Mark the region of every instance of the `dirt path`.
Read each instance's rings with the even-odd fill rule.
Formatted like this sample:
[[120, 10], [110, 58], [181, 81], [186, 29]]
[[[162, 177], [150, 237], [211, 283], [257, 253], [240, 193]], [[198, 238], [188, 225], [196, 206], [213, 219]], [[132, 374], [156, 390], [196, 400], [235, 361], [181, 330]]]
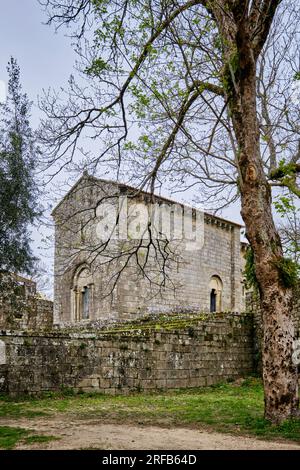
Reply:
[[64, 415], [53, 418], [17, 419], [19, 420], [0, 419], [0, 425], [16, 426], [30, 429], [46, 435], [53, 435], [61, 439], [47, 443], [30, 445], [19, 445], [17, 449], [58, 449], [86, 449], [91, 448], [109, 450], [134, 450], [138, 449], [153, 450], [221, 450], [225, 449], [232, 450], [244, 449], [273, 450], [300, 450], [300, 445], [293, 443], [264, 441], [248, 437], [234, 436], [201, 430], [182, 428], [163, 428], [155, 426], [137, 426], [133, 425], [100, 423], [95, 420], [80, 420]]

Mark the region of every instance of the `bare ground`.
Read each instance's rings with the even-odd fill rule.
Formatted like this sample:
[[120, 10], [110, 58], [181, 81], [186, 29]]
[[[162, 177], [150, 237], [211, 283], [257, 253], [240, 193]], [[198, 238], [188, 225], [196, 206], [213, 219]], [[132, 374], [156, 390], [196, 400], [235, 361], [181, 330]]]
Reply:
[[0, 425], [16, 426], [32, 430], [42, 434], [55, 436], [61, 439], [46, 443], [30, 445], [21, 444], [15, 448], [20, 449], [42, 449], [57, 450], [80, 449], [129, 450], [141, 449], [146, 450], [234, 450], [300, 450], [300, 445], [292, 442], [275, 441], [265, 441], [250, 437], [236, 436], [196, 429], [184, 428], [166, 428], [155, 426], [145, 426], [102, 423], [97, 420], [85, 419], [79, 419], [64, 415], [56, 415], [55, 417], [30, 419], [22, 418], [17, 420], [7, 419], [1, 419]]

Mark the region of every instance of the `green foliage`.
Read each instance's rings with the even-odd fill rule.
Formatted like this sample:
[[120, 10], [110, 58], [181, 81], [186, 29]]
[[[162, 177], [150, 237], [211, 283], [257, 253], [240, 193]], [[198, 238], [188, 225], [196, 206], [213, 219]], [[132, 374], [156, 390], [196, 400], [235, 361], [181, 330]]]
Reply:
[[237, 51], [232, 51], [230, 57], [229, 61], [225, 64], [224, 70], [222, 74], [221, 79], [223, 86], [228, 96], [231, 97], [234, 91], [234, 81], [239, 69], [239, 56]]
[[246, 282], [246, 286], [249, 290], [249, 288], [253, 288], [258, 291], [258, 283], [255, 270], [254, 253], [251, 247], [248, 247], [245, 256], [246, 261], [244, 274], [245, 276]]
[[279, 163], [278, 167], [275, 171], [274, 169], [275, 176], [277, 172], [279, 176], [286, 176], [293, 175], [295, 172], [297, 167], [295, 163], [292, 162], [286, 163], [285, 159], [281, 159]]
[[148, 147], [152, 147], [153, 145], [153, 143], [150, 138], [146, 135], [141, 135], [143, 136], [140, 136], [138, 140], [145, 146]]
[[[298, 265], [292, 259], [283, 257], [273, 263], [275, 265], [279, 272], [281, 281], [284, 286], [288, 288], [292, 288], [297, 284], [298, 280]], [[244, 274], [246, 279], [246, 288], [254, 288], [257, 292], [258, 288], [258, 283], [255, 271], [254, 253], [251, 247], [248, 247], [245, 257], [246, 261]]]
[[90, 66], [85, 69], [85, 73], [88, 75], [93, 76], [100, 76], [101, 72], [108, 69], [108, 65], [102, 58], [98, 58], [93, 60]]
[[93, 5], [96, 13], [101, 14], [107, 13], [107, 7], [109, 3], [109, 0], [91, 0], [91, 2]]
[[128, 140], [124, 145], [124, 150], [136, 150], [137, 146], [131, 141]]
[[7, 69], [9, 74], [8, 91], [8, 98], [5, 104], [0, 105], [0, 238], [0, 272], [6, 271], [31, 273], [33, 269], [35, 260], [30, 247], [30, 235], [28, 227], [32, 224], [40, 212], [37, 202], [38, 191], [34, 178], [34, 173], [37, 159], [40, 153], [35, 141], [35, 137], [29, 125], [30, 111], [31, 104], [26, 95], [22, 93], [20, 82], [20, 70], [15, 60], [11, 58]]
[[150, 105], [151, 100], [148, 94], [142, 88], [137, 86], [133, 84], [130, 88], [132, 95], [135, 98], [135, 102], [131, 105], [131, 109], [135, 112], [138, 118], [143, 119], [146, 117], [146, 110]]
[[281, 217], [285, 217], [285, 216], [288, 212], [292, 212], [296, 210], [296, 206], [294, 205], [293, 200], [290, 196], [279, 195], [275, 197], [274, 206], [277, 212]]
[[272, 171], [271, 170], [270, 177], [276, 180], [280, 180], [283, 185], [287, 188], [294, 194], [300, 197], [300, 191], [295, 181], [297, 172], [297, 164], [293, 162], [286, 163], [284, 158], [279, 163], [278, 167]]
[[288, 288], [291, 288], [296, 286], [298, 282], [298, 265], [292, 259], [283, 257], [274, 263], [276, 266], [279, 272], [281, 281], [284, 286]]
[[274, 205], [277, 212], [284, 221], [284, 223], [279, 226], [279, 231], [282, 241], [284, 252], [287, 258], [292, 258], [297, 264], [296, 268], [300, 275], [300, 267], [299, 263], [300, 257], [300, 234], [299, 215], [300, 209], [293, 193], [290, 191], [284, 195], [279, 195], [275, 198]]
[[62, 395], [67, 397], [70, 396], [74, 396], [76, 394], [74, 389], [71, 387], [67, 387], [69, 386], [62, 385], [61, 387], [61, 391]]

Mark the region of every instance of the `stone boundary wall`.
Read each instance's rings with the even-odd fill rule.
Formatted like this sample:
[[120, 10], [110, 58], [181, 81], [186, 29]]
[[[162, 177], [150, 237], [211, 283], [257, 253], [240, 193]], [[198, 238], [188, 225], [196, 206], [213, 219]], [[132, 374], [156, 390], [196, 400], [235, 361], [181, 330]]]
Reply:
[[205, 386], [251, 374], [253, 370], [253, 333], [252, 316], [235, 314], [218, 314], [193, 318], [188, 321], [170, 319], [162, 323], [157, 322], [136, 324], [132, 327], [128, 324], [114, 326], [110, 329], [82, 331], [73, 329], [68, 331], [57, 330], [16, 332], [12, 331], [0, 331], [0, 392], [14, 396], [25, 394], [37, 394], [47, 391], [58, 391], [67, 387], [80, 391], [94, 391], [113, 394], [134, 391], [196, 387]]

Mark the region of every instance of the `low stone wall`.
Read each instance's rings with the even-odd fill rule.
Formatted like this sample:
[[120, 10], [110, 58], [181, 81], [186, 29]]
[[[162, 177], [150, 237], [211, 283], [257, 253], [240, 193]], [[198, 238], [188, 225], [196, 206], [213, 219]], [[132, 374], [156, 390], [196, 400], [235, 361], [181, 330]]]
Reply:
[[14, 332], [4, 331], [0, 332], [0, 391], [11, 395], [32, 394], [69, 387], [75, 390], [92, 391], [111, 393], [159, 389], [168, 389], [205, 386], [247, 375], [253, 372], [253, 333], [252, 316], [232, 314], [222, 315], [197, 316], [186, 320], [172, 318], [167, 320], [118, 325], [112, 328], [99, 331], [82, 331], [73, 329], [69, 331], [50, 330], [46, 332], [38, 331]]

